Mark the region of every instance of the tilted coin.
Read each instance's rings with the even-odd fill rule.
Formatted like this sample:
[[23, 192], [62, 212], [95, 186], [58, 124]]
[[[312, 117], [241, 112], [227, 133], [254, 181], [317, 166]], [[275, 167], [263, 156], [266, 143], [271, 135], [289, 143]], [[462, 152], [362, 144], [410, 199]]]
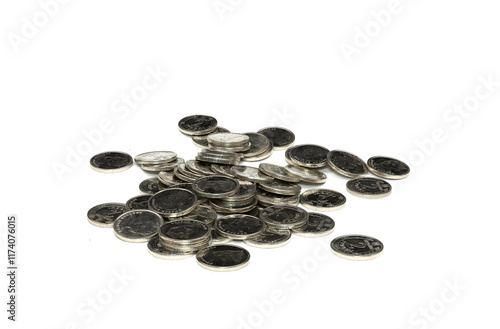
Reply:
[[364, 161], [358, 157], [350, 153], [344, 151], [336, 150], [331, 150], [327, 155], [327, 162], [330, 167], [339, 174], [347, 177], [354, 178], [358, 178], [366, 175], [368, 171], [367, 167]]
[[[198, 173], [190, 170], [188, 169], [186, 164], [184, 162], [183, 164], [179, 164], [177, 168], [177, 171], [186, 176], [192, 178], [199, 178], [207, 176], [208, 175]], [[214, 173], [210, 174], [213, 175], [213, 174]]]
[[127, 242], [147, 242], [155, 236], [157, 235], [158, 230], [163, 223], [163, 218], [158, 214], [149, 210], [131, 210], [120, 215], [113, 223], [114, 234], [120, 239]]
[[[187, 215], [180, 217], [178, 217], [179, 220], [184, 219], [188, 219], [192, 220], [199, 221], [209, 226], [213, 224], [217, 218], [217, 214], [215, 210], [208, 206], [197, 206], [194, 210]], [[178, 220], [175, 217], [174, 220]]]
[[215, 228], [211, 228], [212, 245], [223, 244], [233, 241], [228, 237], [223, 236], [218, 233]]
[[401, 179], [405, 178], [409, 175], [410, 171], [410, 167], [405, 163], [399, 160], [393, 158], [380, 156], [370, 158], [367, 162], [368, 168], [374, 175], [384, 178], [389, 179]]
[[244, 159], [255, 157], [262, 154], [268, 150], [270, 148], [271, 144], [268, 138], [265, 136], [261, 134], [257, 133], [245, 133], [245, 135], [249, 137], [249, 143], [251, 144], [250, 149], [242, 153]]
[[147, 245], [149, 253], [153, 256], [158, 258], [165, 259], [183, 259], [188, 258], [195, 255], [197, 252], [180, 252], [167, 249], [162, 246], [159, 241], [159, 237], [156, 236], [150, 240]]
[[181, 180], [185, 182], [189, 182], [190, 183], [194, 182], [197, 178], [195, 178], [187, 176], [180, 172], [179, 168], [175, 168], [173, 171], [173, 175], [180, 179]]
[[209, 200], [199, 195], [193, 190], [192, 183], [183, 182], [185, 183], [181, 183], [171, 186], [171, 187], [175, 188], [179, 188], [186, 189], [194, 193], [197, 197], [198, 201], [198, 205], [200, 205], [205, 203]]
[[202, 151], [197, 154], [199, 155], [213, 157], [217, 157], [224, 158], [240, 160], [243, 156], [241, 154], [226, 150], [219, 150], [203, 149]]
[[256, 186], [254, 183], [247, 181], [239, 181], [239, 189], [237, 193], [228, 197], [223, 198], [222, 200], [229, 201], [237, 201], [248, 200], [252, 198], [255, 194], [256, 190]]
[[257, 204], [257, 206], [250, 211], [244, 213], [252, 216], [261, 218], [260, 217], [260, 212], [265, 208]]
[[215, 205], [224, 208], [236, 208], [250, 206], [250, 205], [255, 203], [257, 199], [256, 200], [255, 196], [252, 196], [248, 199], [242, 200], [228, 201], [225, 199], [210, 199], [210, 204], [211, 206]]
[[361, 235], [343, 235], [345, 236], [340, 236], [331, 241], [330, 246], [334, 254], [340, 257], [353, 260], [366, 260], [373, 259], [381, 255], [384, 247], [381, 241], [372, 237]]
[[258, 188], [256, 192], [256, 196], [260, 204], [266, 206], [282, 205], [286, 205], [297, 206], [300, 200], [299, 195], [291, 195], [293, 196], [286, 195], [282, 195], [269, 192], [265, 191], [260, 188]]
[[185, 189], [177, 188], [168, 188], [153, 195], [148, 202], [149, 209], [156, 212], [165, 217], [179, 217], [187, 214], [194, 210], [197, 205], [197, 198], [194, 193]]
[[260, 248], [275, 248], [280, 247], [285, 245], [290, 241], [291, 235], [290, 230], [279, 230], [268, 228], [266, 228], [262, 233], [255, 237], [247, 239], [243, 241], [248, 245]]
[[239, 206], [223, 204], [223, 201], [219, 199], [210, 199], [210, 205], [213, 209], [219, 213], [232, 214], [241, 214], [250, 211], [257, 206], [257, 204], [258, 200], [254, 197], [244, 205], [239, 205]]
[[235, 179], [224, 176], [214, 175], [198, 179], [193, 183], [193, 190], [199, 195], [203, 197], [210, 198], [222, 198], [231, 196], [239, 192], [239, 182]]
[[286, 148], [285, 155], [285, 159], [288, 164], [292, 166], [300, 166], [300, 164], [299, 163], [294, 161], [290, 156], [290, 152], [296, 147], [293, 146], [287, 149]]
[[179, 164], [184, 163], [184, 159], [180, 158], [177, 158], [177, 159], [171, 162], [166, 163], [162, 164], [142, 164], [140, 165], [141, 169], [142, 169], [149, 172], [153, 172], [170, 171], [175, 169]]
[[134, 159], [137, 164], [146, 164], [151, 165], [158, 164], [162, 164], [170, 162], [175, 161], [178, 155], [174, 152], [168, 151], [151, 151], [153, 152], [148, 152], [142, 153], [136, 156]]
[[259, 185], [260, 189], [273, 193], [283, 195], [289, 195], [294, 196], [300, 194], [301, 189], [300, 185], [299, 185], [295, 183], [287, 182], [276, 179], [272, 181], [264, 183], [259, 183]]
[[128, 154], [121, 152], [105, 152], [93, 156], [90, 160], [90, 164], [93, 169], [99, 172], [111, 173], [123, 171], [131, 167], [133, 163], [132, 157]]
[[112, 227], [115, 220], [122, 214], [127, 211], [125, 204], [121, 203], [104, 203], [93, 207], [88, 211], [87, 216], [88, 221], [93, 225], [100, 227]]
[[159, 230], [160, 243], [165, 247], [165, 244], [172, 244], [187, 245], [201, 243], [212, 237], [211, 236], [211, 232], [209, 226], [199, 221], [183, 219], [185, 220], [176, 220], [164, 223]]
[[201, 154], [203, 153], [198, 153], [198, 154], [195, 158], [196, 160], [206, 162], [219, 164], [228, 165], [236, 165], [240, 162], [239, 158], [223, 157], [219, 157], [207, 155]]
[[359, 178], [348, 181], [346, 185], [347, 190], [353, 195], [365, 198], [370, 198], [370, 199], [386, 197], [391, 193], [392, 189], [391, 185], [387, 182], [381, 179], [366, 177], [362, 177], [364, 178]]
[[318, 237], [327, 235], [333, 232], [335, 227], [335, 223], [333, 219], [323, 214], [310, 212], [307, 224], [297, 228], [292, 229], [292, 232], [297, 235], [305, 237]]
[[234, 133], [227, 132], [227, 133], [221, 132], [223, 133], [214, 133], [207, 136], [207, 141], [210, 143], [208, 144], [214, 146], [229, 147], [235, 147], [247, 144], [250, 140], [249, 136], [244, 134]]
[[291, 149], [289, 155], [290, 159], [294, 162], [301, 166], [309, 168], [320, 168], [325, 166], [327, 162], [326, 159], [329, 150], [321, 146], [312, 144], [304, 144], [302, 145], [298, 145]]
[[222, 175], [230, 177], [234, 177], [234, 176], [231, 172], [232, 165], [215, 164], [211, 164], [211, 168], [214, 172], [215, 173], [219, 175]]
[[300, 177], [301, 181], [307, 183], [320, 184], [326, 182], [327, 178], [327, 175], [320, 171], [316, 169], [307, 168], [301, 167], [294, 165], [288, 165], [284, 167], [284, 170], [296, 176]]
[[194, 160], [187, 160], [185, 164], [186, 168], [192, 172], [206, 176], [207, 175], [214, 175], [214, 171], [211, 169], [211, 165], [208, 163], [206, 163]]
[[240, 146], [226, 147], [221, 146], [217, 146], [210, 144], [209, 145], [207, 150], [212, 150], [224, 152], [232, 152], [236, 153], [237, 152], [241, 152], [248, 151], [251, 147], [251, 143], [247, 143]]
[[280, 180], [288, 182], [300, 182], [301, 180], [299, 176], [292, 174], [288, 171], [285, 170], [284, 167], [273, 164], [267, 163], [261, 163], [259, 166], [259, 170], [263, 172], [265, 174]]
[[[209, 144], [207, 140], [207, 138], [209, 134], [205, 135], [199, 135], [197, 136], [193, 135], [192, 138], [193, 143], [197, 146], [201, 148], [207, 148]], [[217, 127], [212, 133], [224, 132], [228, 132], [230, 131], [226, 129], [221, 127]]]
[[223, 235], [235, 240], [244, 240], [256, 236], [262, 232], [265, 228], [265, 224], [263, 220], [259, 218], [253, 216], [242, 214], [235, 214], [222, 217], [218, 219], [215, 224], [215, 228], [219, 234]]
[[258, 133], [262, 134], [270, 140], [273, 145], [274, 149], [278, 150], [285, 149], [291, 146], [295, 142], [295, 137], [294, 133], [287, 129], [279, 127], [270, 127], [259, 130]]
[[267, 175], [261, 172], [258, 168], [247, 166], [233, 166], [231, 169], [231, 173], [236, 177], [240, 179], [257, 183], [273, 181], [273, 177]]
[[139, 188], [142, 193], [151, 195], [156, 193], [168, 187], [168, 186], [164, 184], [157, 178], [149, 178], [144, 180], [139, 184]]
[[268, 158], [272, 155], [273, 151], [272, 143], [269, 143], [269, 146], [261, 153], [257, 155], [253, 156], [251, 156], [247, 155], [247, 152], [251, 152], [252, 150], [252, 145], [250, 149], [250, 150], [241, 153], [244, 157], [243, 159], [250, 162], [261, 161]]
[[184, 118], [179, 121], [178, 126], [179, 130], [183, 133], [187, 135], [203, 135], [208, 134], [214, 131], [217, 127], [217, 120], [211, 116], [203, 115], [192, 115]]
[[250, 253], [243, 248], [237, 246], [221, 244], [221, 245], [210, 246], [199, 251], [196, 255], [197, 262], [203, 268], [214, 271], [231, 271], [240, 269], [248, 265], [250, 258]]
[[133, 197], [126, 202], [126, 206], [127, 210], [136, 210], [143, 209], [147, 210], [149, 209], [148, 204], [149, 198], [150, 200], [151, 195], [145, 194], [146, 195], [141, 195]]
[[310, 189], [301, 194], [300, 199], [300, 203], [305, 207], [313, 210], [322, 211], [331, 211], [340, 209], [344, 207], [346, 202], [346, 199], [344, 195], [338, 192], [332, 190], [326, 189]]
[[173, 186], [177, 184], [184, 183], [186, 182], [182, 180], [177, 177], [171, 172], [165, 171], [161, 171], [163, 172], [158, 173], [158, 178], [160, 182], [168, 186]]
[[283, 229], [291, 229], [299, 227], [304, 225], [307, 223], [309, 215], [307, 211], [298, 207], [294, 206], [289, 206], [286, 205], [282, 206], [274, 206], [268, 207], [262, 210], [260, 214], [260, 218], [269, 226], [274, 228]]

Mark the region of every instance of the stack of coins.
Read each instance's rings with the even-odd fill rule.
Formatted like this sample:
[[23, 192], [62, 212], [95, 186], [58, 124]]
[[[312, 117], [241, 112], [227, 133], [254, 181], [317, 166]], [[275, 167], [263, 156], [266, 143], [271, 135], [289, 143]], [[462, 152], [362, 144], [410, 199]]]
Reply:
[[169, 251], [177, 253], [194, 254], [199, 250], [209, 246], [211, 242], [211, 230], [208, 225], [195, 220], [185, 219], [180, 220], [174, 220], [163, 224], [159, 229], [158, 234], [160, 246]]

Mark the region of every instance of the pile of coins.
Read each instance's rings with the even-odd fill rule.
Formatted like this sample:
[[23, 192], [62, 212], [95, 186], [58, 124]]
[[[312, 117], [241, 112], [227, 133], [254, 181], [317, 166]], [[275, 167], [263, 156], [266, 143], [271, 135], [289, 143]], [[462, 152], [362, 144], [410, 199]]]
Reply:
[[[180, 259], [196, 255], [197, 262], [204, 268], [219, 271], [235, 270], [246, 266], [251, 258], [249, 252], [240, 246], [226, 244], [232, 241], [241, 241], [253, 247], [268, 248], [280, 247], [289, 242], [292, 234], [307, 237], [323, 236], [331, 233], [335, 226], [334, 219], [320, 212], [339, 210], [346, 205], [346, 198], [342, 193], [328, 189], [316, 188], [303, 191], [299, 183], [320, 184], [326, 182], [327, 176], [318, 169], [328, 166], [341, 175], [351, 178], [346, 185], [347, 191], [356, 196], [367, 198], [380, 198], [390, 194], [393, 188], [387, 181], [374, 177], [363, 177], [370, 173], [385, 179], [401, 179], [408, 176], [410, 169], [405, 163], [392, 158], [379, 156], [370, 158], [367, 162], [350, 153], [312, 144], [294, 145], [295, 135], [286, 128], [270, 127], [254, 133], [234, 133], [218, 126], [216, 118], [203, 115], [195, 115], [181, 119], [177, 125], [182, 133], [191, 137], [193, 143], [202, 149], [193, 160], [184, 161], [171, 151], [157, 151], [138, 154], [134, 160], [144, 171], [157, 173], [157, 177], [146, 179], [138, 185], [143, 194], [132, 198], [125, 203], [107, 203], [96, 206], [89, 210], [87, 217], [91, 224], [102, 227], [113, 227], [116, 237], [128, 242], [148, 242], [148, 250], [153, 256], [164, 259]], [[350, 259], [369, 259], [377, 257], [383, 251], [383, 244], [375, 238], [358, 235], [339, 236], [330, 243], [333, 254]], [[129, 168], [133, 162], [132, 157], [122, 152], [105, 152], [91, 158], [91, 168], [103, 172], [117, 172]], [[286, 167], [264, 162], [255, 167], [240, 164], [241, 161], [262, 161], [279, 149], [285, 150]], [[306, 208], [317, 212], [309, 212], [299, 206]]]

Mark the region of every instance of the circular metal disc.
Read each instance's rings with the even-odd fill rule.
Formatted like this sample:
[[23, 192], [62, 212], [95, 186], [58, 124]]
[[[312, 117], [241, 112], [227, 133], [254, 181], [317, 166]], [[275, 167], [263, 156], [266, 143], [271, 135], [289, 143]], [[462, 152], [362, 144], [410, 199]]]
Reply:
[[159, 237], [161, 243], [185, 245], [190, 245], [204, 242], [209, 238], [211, 233], [209, 226], [197, 220], [182, 219], [184, 220], [174, 220], [163, 224], [159, 230]]
[[259, 170], [263, 172], [263, 173], [267, 175], [283, 181], [290, 182], [298, 182], [302, 181], [300, 177], [285, 170], [284, 167], [273, 164], [267, 163], [261, 163], [259, 166]]
[[274, 228], [285, 229], [291, 229], [305, 225], [307, 223], [309, 215], [307, 211], [295, 206], [291, 206], [286, 205], [282, 206], [274, 206], [268, 207], [262, 210], [260, 214], [260, 218], [268, 225]]
[[346, 177], [353, 178], [357, 178], [365, 176], [367, 174], [368, 170], [367, 166], [363, 160], [355, 155], [344, 151], [336, 150], [331, 150], [327, 155], [327, 162], [330, 167], [337, 173]]
[[151, 195], [156, 193], [160, 191], [161, 190], [166, 189], [168, 186], [164, 184], [157, 178], [148, 178], [143, 181], [139, 184], [139, 188], [142, 193]]
[[147, 210], [149, 209], [148, 204], [148, 202], [151, 196], [152, 195], [141, 195], [133, 197], [126, 202], [126, 205], [127, 211], [132, 210], [137, 210], [142, 209]]
[[345, 236], [340, 236], [331, 241], [330, 246], [334, 254], [340, 257], [353, 260], [366, 260], [373, 259], [381, 255], [384, 247], [382, 243], [379, 240], [372, 237], [361, 235], [343, 235]]
[[132, 210], [122, 214], [114, 221], [113, 228], [115, 235], [120, 239], [127, 242], [146, 242], [156, 236], [160, 227], [164, 222], [162, 217], [158, 214], [149, 210]]
[[405, 178], [409, 175], [410, 171], [410, 167], [405, 163], [399, 160], [393, 158], [380, 156], [370, 158], [367, 162], [368, 168], [374, 175], [384, 178], [389, 179], [401, 179]]
[[93, 225], [100, 227], [108, 228], [113, 226], [113, 222], [122, 214], [127, 211], [126, 205], [122, 203], [104, 203], [93, 207], [88, 211], [87, 216], [88, 221]]
[[155, 237], [149, 241], [147, 245], [149, 253], [153, 256], [162, 259], [183, 259], [188, 258], [194, 256], [196, 252], [179, 252], [164, 248], [160, 243], [158, 237]]
[[261, 172], [258, 168], [246, 166], [233, 166], [231, 169], [231, 173], [236, 177], [243, 180], [259, 183], [262, 182], [269, 182], [273, 180], [273, 177], [267, 175]]
[[270, 127], [259, 130], [258, 133], [262, 134], [268, 138], [272, 142], [274, 150], [280, 150], [285, 149], [289, 147], [293, 144], [295, 140], [295, 136], [293, 132], [287, 129], [279, 127]]
[[225, 132], [221, 132], [219, 133], [214, 133], [207, 136], [207, 140], [210, 145], [224, 147], [234, 147], [241, 146], [246, 144], [250, 141], [249, 136], [244, 134]]
[[151, 165], [168, 163], [176, 160], [177, 156], [178, 155], [174, 152], [168, 151], [151, 151], [153, 152], [148, 152], [142, 153], [136, 156], [134, 160], [138, 164], [146, 164]]
[[214, 271], [231, 271], [240, 269], [248, 265], [250, 258], [250, 253], [245, 249], [237, 246], [221, 244], [221, 245], [210, 246], [199, 251], [196, 255], [197, 262], [203, 268]]
[[194, 193], [185, 189], [177, 188], [170, 188], [161, 191], [153, 195], [148, 202], [149, 209], [156, 212], [165, 217], [179, 217], [187, 214], [194, 210], [197, 205], [197, 198]]
[[248, 239], [244, 240], [244, 243], [251, 246], [261, 248], [275, 248], [280, 247], [285, 245], [290, 241], [291, 235], [290, 230], [279, 230], [268, 228], [266, 228], [262, 233], [255, 237]]
[[335, 223], [333, 219], [326, 215], [318, 213], [314, 213], [310, 212], [307, 224], [297, 228], [292, 229], [292, 232], [297, 235], [305, 237], [319, 237], [327, 235], [333, 232], [335, 227]]
[[346, 202], [346, 199], [344, 195], [338, 192], [332, 190], [324, 189], [310, 189], [301, 194], [300, 199], [300, 203], [305, 207], [313, 210], [322, 211], [331, 211], [340, 209], [344, 207]]
[[131, 167], [133, 163], [133, 159], [129, 154], [121, 152], [105, 152], [93, 156], [90, 160], [90, 164], [93, 169], [99, 172], [110, 173], [120, 172], [125, 170]]
[[198, 179], [193, 183], [193, 190], [198, 194], [203, 197], [210, 198], [222, 198], [231, 196], [239, 192], [239, 182], [235, 179], [225, 176], [213, 175]]
[[381, 179], [366, 177], [350, 180], [347, 182], [346, 187], [349, 192], [354, 195], [360, 197], [372, 199], [386, 197], [391, 193], [392, 189], [391, 185], [387, 182]]
[[329, 150], [321, 146], [312, 144], [304, 144], [293, 147], [294, 148], [290, 149], [289, 156], [291, 160], [301, 166], [309, 168], [320, 168], [325, 166], [327, 162], [326, 159]]
[[265, 183], [259, 183], [259, 187], [263, 190], [267, 191], [268, 192], [282, 195], [293, 196], [300, 194], [301, 188], [301, 186], [295, 183], [292, 183], [279, 180], [273, 180], [273, 181]]
[[178, 124], [178, 127], [181, 132], [187, 135], [205, 135], [211, 133], [217, 129], [217, 120], [211, 116], [203, 115], [191, 115], [193, 116], [188, 116], [180, 120]]
[[233, 214], [235, 215], [230, 215], [219, 218], [215, 223], [215, 227], [218, 233], [224, 236], [226, 236], [234, 240], [244, 240], [258, 235], [265, 229], [265, 224], [263, 220], [259, 218], [253, 216], [242, 214]]
[[317, 169], [313, 169], [301, 167], [294, 165], [288, 165], [284, 167], [284, 170], [296, 176], [300, 177], [301, 181], [308, 183], [318, 184], [326, 182], [327, 178], [327, 175]]

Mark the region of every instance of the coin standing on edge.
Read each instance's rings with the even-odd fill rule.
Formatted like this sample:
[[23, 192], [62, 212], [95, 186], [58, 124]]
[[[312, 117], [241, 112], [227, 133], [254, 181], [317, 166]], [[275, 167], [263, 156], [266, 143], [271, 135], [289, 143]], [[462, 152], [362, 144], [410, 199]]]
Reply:
[[368, 177], [364, 177], [350, 180], [346, 183], [346, 187], [349, 192], [354, 195], [360, 197], [364, 198], [373, 199], [382, 198], [390, 195], [392, 190], [392, 186], [387, 182], [381, 179]]
[[333, 253], [342, 258], [353, 260], [366, 260], [373, 259], [381, 255], [384, 247], [381, 241], [375, 238], [362, 235], [343, 235], [345, 236], [340, 236], [331, 241], [330, 246]]
[[320, 211], [331, 211], [338, 210], [344, 207], [346, 202], [345, 196], [339, 192], [327, 189], [311, 189], [302, 193], [300, 197], [300, 203], [305, 207], [313, 210]]
[[93, 169], [99, 172], [107, 173], [111, 173], [120, 172], [125, 170], [131, 167], [133, 163], [133, 159], [129, 154], [121, 152], [114, 152], [104, 152], [93, 156], [90, 160], [90, 164]]
[[248, 265], [250, 258], [250, 253], [245, 249], [237, 246], [221, 244], [205, 248], [197, 252], [196, 257], [198, 264], [203, 268], [214, 271], [231, 271], [240, 269]]
[[122, 203], [103, 203], [105, 204], [100, 204], [93, 207], [88, 211], [87, 216], [88, 221], [94, 226], [108, 228], [113, 227], [113, 222], [122, 214], [127, 211], [126, 205]]
[[410, 167], [405, 163], [399, 160], [393, 158], [380, 156], [376, 156], [369, 159], [367, 162], [368, 169], [375, 175], [383, 178], [390, 179], [401, 179], [405, 178], [409, 175], [410, 171]]
[[114, 221], [113, 228], [115, 235], [120, 239], [127, 242], [146, 242], [156, 236], [160, 227], [164, 223], [162, 216], [150, 210], [131, 210], [121, 215]]
[[331, 150], [327, 155], [327, 163], [334, 171], [343, 176], [351, 178], [357, 178], [365, 176], [368, 172], [367, 166], [363, 160], [355, 155], [344, 151], [336, 150]]

